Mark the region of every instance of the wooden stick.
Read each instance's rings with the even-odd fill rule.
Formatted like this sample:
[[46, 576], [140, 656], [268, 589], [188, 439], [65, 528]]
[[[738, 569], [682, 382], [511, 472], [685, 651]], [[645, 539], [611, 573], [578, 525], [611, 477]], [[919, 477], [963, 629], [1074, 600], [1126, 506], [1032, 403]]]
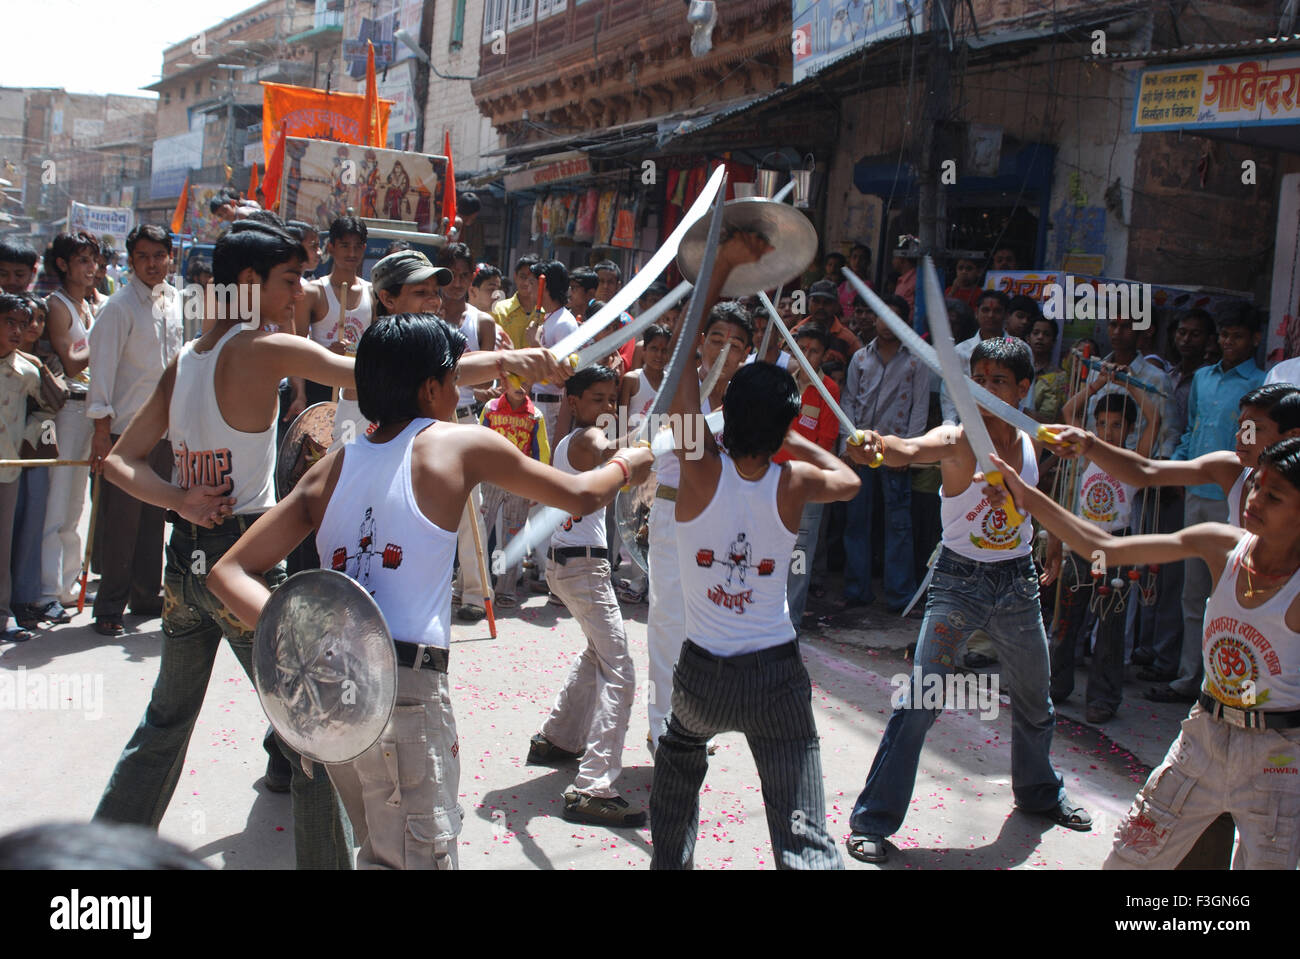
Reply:
[[498, 638], [492, 601], [486, 594], [491, 592], [492, 587], [482, 535], [479, 527], [480, 515], [474, 504], [473, 489], [467, 499], [466, 506], [469, 516], [479, 569], [483, 584], [485, 609], [488, 621], [491, 639]]
[[91, 466], [91, 460], [34, 459], [0, 459], [0, 468], [50, 467], [77, 466]]

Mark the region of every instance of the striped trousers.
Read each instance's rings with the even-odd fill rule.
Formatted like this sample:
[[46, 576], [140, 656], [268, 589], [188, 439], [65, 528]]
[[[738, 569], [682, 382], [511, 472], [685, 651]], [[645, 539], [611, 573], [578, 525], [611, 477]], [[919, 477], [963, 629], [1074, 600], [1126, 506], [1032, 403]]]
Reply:
[[717, 657], [687, 640], [674, 670], [671, 716], [656, 751], [650, 813], [653, 850], [651, 869], [691, 869], [699, 822], [699, 793], [708, 768], [707, 740], [721, 732], [738, 731], [745, 735], [758, 770], [774, 856], [779, 869], [842, 869], [839, 852], [827, 829], [819, 743], [811, 703], [811, 683], [794, 641], [753, 654], [730, 657]]

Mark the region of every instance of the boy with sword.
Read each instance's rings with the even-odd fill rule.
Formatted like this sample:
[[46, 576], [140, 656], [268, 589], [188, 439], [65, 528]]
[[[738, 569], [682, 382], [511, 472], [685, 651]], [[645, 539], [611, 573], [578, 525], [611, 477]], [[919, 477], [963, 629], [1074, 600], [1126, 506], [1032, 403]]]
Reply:
[[[1031, 437], [1012, 424], [980, 414], [960, 365], [944, 311], [937, 276], [928, 262], [925, 269], [926, 302], [941, 305], [928, 314], [948, 392], [962, 417], [962, 427], [942, 426], [914, 440], [869, 433], [864, 447], [850, 447], [850, 456], [865, 463], [878, 451], [888, 466], [938, 462], [942, 473], [943, 549], [935, 565], [915, 657], [914, 688], [921, 688], [927, 675], [947, 676], [956, 669], [971, 631], [984, 628], [992, 637], [1009, 684], [1013, 716], [1012, 747], [1012, 786], [1018, 808], [1081, 832], [1091, 829], [1091, 815], [1071, 803], [1049, 756], [1056, 715], [1049, 695], [1050, 671], [1048, 643], [1039, 606], [1038, 577], [1031, 556], [1033, 529], [1029, 517], [1016, 511], [1012, 503], [996, 509], [972, 478], [981, 468], [995, 480], [988, 458], [995, 450], [1031, 486], [1037, 482], [1037, 452]], [[902, 705], [893, 712], [851, 819], [849, 854], [863, 862], [882, 863], [889, 857], [885, 837], [900, 829], [909, 805], [925, 736], [937, 717], [937, 710], [921, 708], [906, 689]], [[991, 339], [978, 344], [971, 358], [971, 379], [1012, 408], [1027, 395], [1034, 375], [1029, 347], [1017, 340]], [[860, 280], [846, 272], [847, 279], [906, 343], [902, 325]]]

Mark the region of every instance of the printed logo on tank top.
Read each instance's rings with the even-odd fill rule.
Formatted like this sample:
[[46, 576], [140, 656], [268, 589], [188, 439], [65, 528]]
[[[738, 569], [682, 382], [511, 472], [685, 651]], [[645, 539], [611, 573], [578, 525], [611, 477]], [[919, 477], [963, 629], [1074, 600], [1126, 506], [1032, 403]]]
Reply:
[[403, 557], [403, 548], [397, 544], [387, 543], [381, 551], [376, 549], [378, 541], [372, 507], [367, 507], [358, 526], [356, 551], [350, 554], [347, 546], [338, 546], [331, 551], [330, 568], [349, 576], [374, 596], [374, 591], [370, 584], [376, 558], [381, 569], [396, 569], [400, 567]]
[[177, 485], [183, 489], [189, 489], [194, 486], [221, 486], [233, 472], [232, 456], [230, 449], [192, 451], [182, 442], [173, 448], [174, 463]]
[[582, 521], [584, 517], [580, 515], [566, 517], [560, 527], [562, 531], [567, 532], [571, 531], [574, 525]]
[[966, 522], [978, 523], [979, 532], [971, 532], [969, 536], [971, 543], [977, 548], [989, 550], [1007, 550], [1017, 548], [1020, 544], [1020, 526], [1012, 526], [1006, 513], [1003, 509], [990, 510], [988, 498], [983, 498], [977, 506], [965, 515]]
[[1220, 616], [1205, 625], [1203, 647], [1209, 693], [1226, 705], [1242, 708], [1265, 705], [1269, 697], [1269, 688], [1260, 688], [1261, 663], [1269, 675], [1275, 676], [1281, 673], [1280, 657], [1269, 642], [1257, 629], [1231, 616]]
[[365, 321], [359, 314], [347, 314], [338, 328], [338, 335], [339, 341], [348, 355], [355, 355], [359, 341], [367, 326]]
[[773, 558], [763, 558], [754, 564], [751, 545], [745, 532], [739, 532], [723, 554], [719, 555], [715, 550], [704, 548], [696, 551], [696, 565], [703, 569], [726, 568], [725, 583], [718, 583], [707, 590], [706, 595], [714, 603], [720, 607], [734, 610], [739, 616], [744, 614], [746, 604], [753, 602], [753, 590], [745, 588], [748, 575], [771, 576], [777, 567]]
[[1119, 482], [1105, 472], [1097, 471], [1090, 474], [1085, 481], [1081, 493], [1081, 508], [1083, 518], [1095, 523], [1113, 523], [1119, 516], [1126, 499], [1124, 491]]

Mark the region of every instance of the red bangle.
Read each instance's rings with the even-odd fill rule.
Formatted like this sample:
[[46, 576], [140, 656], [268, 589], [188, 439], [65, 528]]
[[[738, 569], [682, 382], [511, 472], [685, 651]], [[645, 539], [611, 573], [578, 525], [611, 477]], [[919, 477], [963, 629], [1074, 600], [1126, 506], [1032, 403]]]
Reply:
[[624, 480], [624, 484], [630, 483], [630, 473], [626, 465], [621, 458], [615, 456], [609, 461], [619, 466], [623, 473]]

